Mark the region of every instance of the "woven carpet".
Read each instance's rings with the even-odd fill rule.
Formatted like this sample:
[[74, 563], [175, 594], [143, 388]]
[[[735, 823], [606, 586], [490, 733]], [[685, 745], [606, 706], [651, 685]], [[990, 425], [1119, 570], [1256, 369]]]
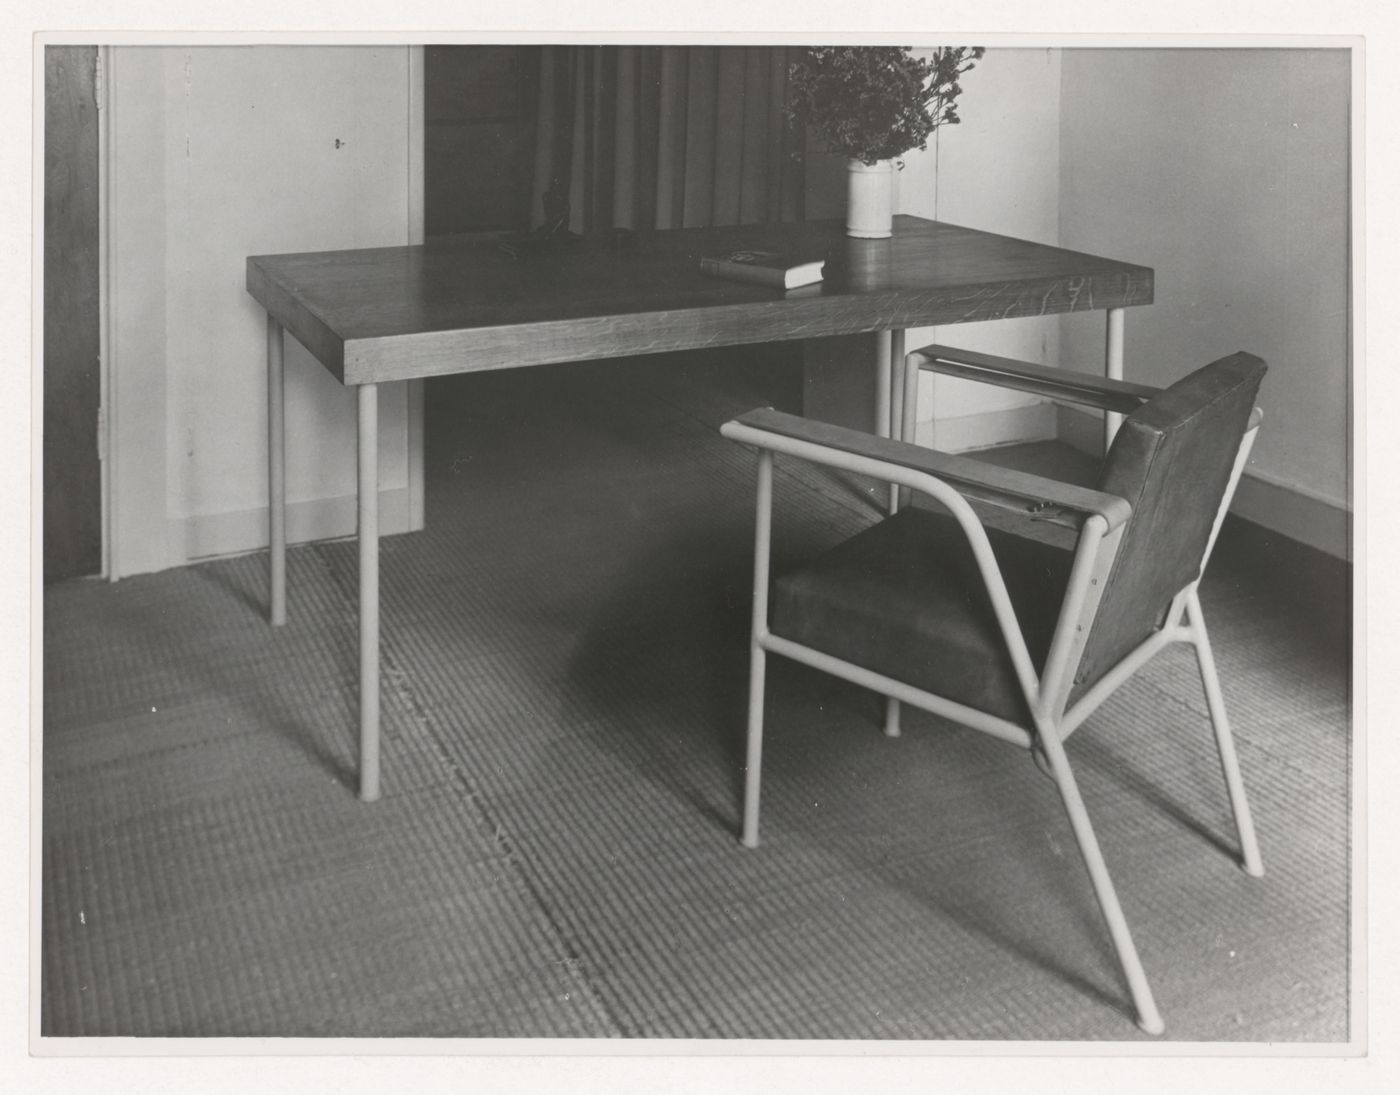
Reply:
[[[46, 1035], [592, 1037], [735, 1039], [1139, 1039], [1112, 951], [1054, 788], [1018, 750], [909, 710], [903, 738], [884, 739], [870, 694], [772, 658], [761, 848], [737, 844], [753, 517], [753, 454], [718, 438], [717, 423], [763, 397], [703, 356], [549, 368], [436, 382], [430, 399], [428, 529], [382, 543], [384, 800], [367, 806], [355, 799], [355, 544], [345, 540], [290, 551], [288, 626], [265, 624], [265, 555], [219, 560], [112, 584], [73, 581], [45, 591], [41, 1031]], [[1268, 873], [1251, 880], [1233, 862], [1233, 831], [1192, 656], [1171, 650], [1109, 701], [1068, 748], [1172, 1040], [1345, 1041], [1349, 1028], [1350, 651], [1346, 629], [1320, 626], [1317, 605], [1267, 577], [1255, 552], [1223, 546], [1202, 590]], [[775, 559], [779, 568], [872, 521], [863, 485], [779, 465]]]

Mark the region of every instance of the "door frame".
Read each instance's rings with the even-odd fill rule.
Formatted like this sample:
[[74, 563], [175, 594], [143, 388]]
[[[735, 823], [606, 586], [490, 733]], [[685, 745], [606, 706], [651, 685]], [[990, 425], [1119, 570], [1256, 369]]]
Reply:
[[114, 494], [116, 453], [110, 419], [113, 402], [111, 394], [114, 381], [112, 357], [113, 338], [110, 299], [112, 282], [111, 209], [112, 184], [111, 175], [111, 46], [99, 43], [97, 50], [95, 81], [95, 97], [98, 115], [99, 319], [99, 379], [98, 448], [101, 473], [101, 524], [102, 536], [100, 577], [115, 580]]
[[[43, 583], [70, 578], [104, 577], [107, 573], [107, 447], [103, 431], [106, 373], [105, 363], [103, 282], [105, 214], [102, 179], [105, 126], [100, 46], [65, 36], [36, 37], [33, 48], [33, 203], [31, 269], [33, 274], [30, 430], [29, 434], [32, 472], [31, 538], [33, 573], [43, 575]], [[49, 130], [58, 102], [49, 98], [50, 54], [52, 50], [68, 51], [66, 60], [55, 62], [73, 67], [74, 78], [85, 84], [76, 91], [92, 110], [92, 146], [81, 147], [78, 160], [68, 159], [71, 185], [95, 188], [96, 224], [89, 223], [96, 240], [96, 254], [84, 261], [83, 277], [97, 276], [94, 324], [97, 346], [85, 347], [96, 355], [96, 402], [94, 420], [74, 423], [77, 431], [91, 439], [92, 449], [81, 451], [83, 517], [82, 565], [71, 572], [65, 564], [50, 571], [50, 562], [73, 561], [49, 559], [49, 533], [68, 537], [74, 529], [48, 528], [50, 473], [45, 453], [49, 438], [49, 399], [70, 394], [58, 380], [60, 367], [44, 337], [51, 317], [61, 318], [63, 295], [50, 293], [49, 249], [62, 235], [64, 226], [49, 219], [48, 159], [51, 152], [68, 158], [74, 151], [62, 131], [56, 131], [54, 148], [49, 148]], [[93, 528], [90, 488], [96, 485], [97, 514]], [[90, 387], [78, 395], [86, 411]], [[97, 542], [96, 560], [89, 554], [94, 536]], [[95, 459], [96, 469], [89, 469], [88, 460]], [[91, 49], [90, 59], [81, 55]]]

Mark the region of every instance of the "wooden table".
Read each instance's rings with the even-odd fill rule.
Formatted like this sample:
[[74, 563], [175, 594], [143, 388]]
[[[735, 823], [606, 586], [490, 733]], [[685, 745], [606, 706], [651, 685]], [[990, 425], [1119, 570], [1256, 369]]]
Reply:
[[[369, 802], [379, 797], [378, 386], [382, 383], [447, 374], [699, 348], [867, 333], [879, 335], [877, 414], [882, 436], [901, 436], [914, 409], [899, 406], [906, 328], [1092, 310], [1107, 310], [1106, 372], [1122, 377], [1123, 308], [1152, 302], [1154, 276], [1149, 268], [919, 218], [899, 216], [891, 240], [851, 240], [838, 222], [685, 229], [592, 239], [550, 254], [512, 257], [494, 243], [474, 242], [248, 257], [246, 289], [266, 309], [269, 392], [270, 612], [274, 625], [286, 621], [285, 550], [284, 332], [289, 332], [343, 383], [357, 388], [360, 699], [360, 797]], [[739, 249], [794, 249], [828, 256], [822, 284], [788, 292], [708, 277], [698, 272], [699, 257]]]

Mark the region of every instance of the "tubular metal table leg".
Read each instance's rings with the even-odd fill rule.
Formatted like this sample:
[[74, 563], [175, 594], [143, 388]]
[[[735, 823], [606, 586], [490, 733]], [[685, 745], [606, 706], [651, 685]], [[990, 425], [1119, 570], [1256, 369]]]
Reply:
[[360, 695], [360, 798], [368, 803], [380, 797], [379, 776], [380, 715], [379, 668], [378, 418], [377, 384], [363, 384], [358, 389], [358, 472], [357, 479], [358, 513]]
[[269, 559], [270, 621], [273, 626], [280, 626], [286, 623], [285, 440], [284, 338], [282, 324], [268, 314], [266, 330], [268, 388]]
[[891, 383], [891, 331], [881, 331], [877, 333], [876, 358], [876, 415], [875, 432], [879, 437], [890, 437]]
[[[907, 416], [904, 406], [905, 398], [905, 332], [901, 330], [892, 330], [890, 336], [888, 371], [890, 376], [889, 436], [897, 440], [905, 440], [904, 427]], [[894, 515], [900, 504], [900, 488], [892, 484], [889, 489], [889, 512]]]
[[[904, 411], [905, 331], [898, 329], [882, 333], [880, 341], [880, 350], [884, 358], [881, 364], [881, 375], [884, 379], [881, 388], [882, 397], [879, 414], [879, 431], [882, 436], [903, 440]], [[884, 697], [884, 733], [890, 737], [898, 737], [900, 733], [900, 703], [892, 697]], [[900, 487], [891, 483], [888, 488], [887, 512], [892, 515], [898, 511], [900, 503]]]
[[[1123, 378], [1124, 328], [1124, 308], [1112, 308], [1107, 311], [1107, 321], [1105, 359], [1105, 371], [1107, 378], [1118, 380]], [[1104, 422], [1105, 434], [1104, 451], [1107, 452], [1120, 425], [1122, 416], [1114, 412], [1106, 412]]]

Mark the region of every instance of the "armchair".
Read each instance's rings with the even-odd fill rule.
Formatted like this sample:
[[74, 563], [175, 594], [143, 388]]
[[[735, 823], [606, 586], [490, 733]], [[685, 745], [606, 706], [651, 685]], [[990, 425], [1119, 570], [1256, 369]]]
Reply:
[[[1246, 872], [1258, 876], [1263, 870], [1196, 588], [1259, 425], [1255, 399], [1266, 366], [1241, 352], [1197, 370], [1163, 390], [933, 345], [907, 355], [906, 411], [919, 370], [932, 370], [1026, 390], [1125, 417], [1105, 458], [1095, 490], [760, 408], [722, 426], [724, 436], [759, 450], [748, 729], [742, 843], [757, 846], [766, 655], [779, 654], [885, 695], [894, 729], [902, 702], [1025, 748], [1058, 789], [1126, 980], [1140, 1027], [1152, 1034], [1164, 1029], [1064, 749], [1064, 742], [1110, 694], [1170, 642], [1188, 642], [1195, 648]], [[893, 513], [802, 568], [769, 584], [773, 461], [775, 453], [875, 478], [896, 487]], [[922, 498], [914, 505], [898, 505], [903, 489]]]

